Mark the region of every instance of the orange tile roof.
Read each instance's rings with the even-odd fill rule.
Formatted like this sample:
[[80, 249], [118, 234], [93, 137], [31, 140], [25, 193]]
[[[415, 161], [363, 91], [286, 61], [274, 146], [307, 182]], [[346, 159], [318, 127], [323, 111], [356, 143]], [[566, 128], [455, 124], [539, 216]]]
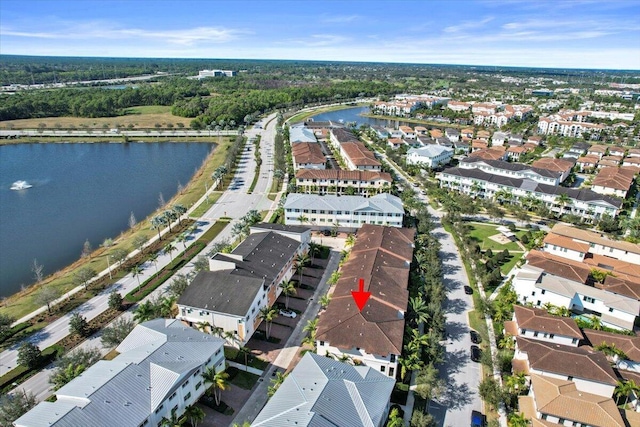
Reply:
[[631, 187], [635, 179], [635, 172], [629, 169], [614, 167], [603, 167], [593, 181], [593, 186], [600, 186], [617, 190], [628, 191]]
[[[583, 335], [575, 320], [569, 317], [563, 317], [550, 315], [546, 310], [518, 305], [513, 305], [516, 328], [550, 333], [561, 335], [573, 338], [582, 339]], [[511, 334], [515, 336], [518, 334], [516, 329], [516, 334]]]
[[624, 251], [640, 254], [640, 245], [624, 241], [612, 240], [602, 236], [602, 234], [587, 230], [581, 229], [560, 223], [558, 223], [551, 230], [553, 233], [569, 237], [575, 239], [615, 248]]
[[294, 159], [294, 163], [299, 164], [326, 164], [326, 159], [318, 143], [304, 142], [299, 142], [292, 144], [292, 155]]
[[381, 180], [391, 183], [392, 179], [390, 174], [386, 172], [355, 170], [323, 169], [301, 169], [296, 172], [296, 179], [315, 179], [338, 180], [372, 181]]
[[589, 245], [590, 244], [576, 241], [568, 237], [563, 236], [552, 233], [549, 233], [544, 239], [544, 243], [557, 246], [586, 254], [589, 252]]
[[584, 336], [588, 341], [588, 345], [594, 348], [604, 343], [609, 344], [614, 344], [617, 348], [621, 350], [633, 361], [640, 362], [640, 336], [631, 336], [590, 329], [583, 329]]
[[574, 164], [573, 161], [561, 159], [549, 158], [542, 158], [532, 163], [532, 167], [543, 169], [559, 172], [563, 172], [570, 171]]
[[353, 163], [354, 165], [359, 166], [379, 166], [381, 165], [379, 161], [375, 159], [374, 153], [367, 149], [363, 143], [359, 142], [344, 142], [346, 143], [341, 143], [341, 147]]

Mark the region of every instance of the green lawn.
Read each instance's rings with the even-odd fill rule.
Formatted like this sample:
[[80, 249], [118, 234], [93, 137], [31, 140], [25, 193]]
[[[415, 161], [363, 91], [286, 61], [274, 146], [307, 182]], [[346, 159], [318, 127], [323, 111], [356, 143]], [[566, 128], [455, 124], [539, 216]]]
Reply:
[[170, 112], [171, 108], [170, 106], [164, 106], [157, 105], [153, 106], [142, 106], [127, 108], [125, 111], [125, 115], [136, 114], [155, 114], [166, 113]]
[[[497, 250], [501, 251], [505, 249], [512, 251], [522, 250], [517, 244], [516, 242], [511, 242], [505, 245], [499, 243], [489, 238], [494, 235], [499, 233], [496, 229], [500, 226], [494, 225], [472, 223], [470, 225], [472, 229], [469, 235], [479, 243], [482, 250], [490, 249], [495, 252]], [[520, 230], [515, 233], [519, 237], [526, 232]]]
[[510, 260], [501, 266], [501, 271], [503, 275], [504, 275], [508, 274], [511, 270], [522, 257], [524, 254], [524, 252], [511, 252], [510, 255]]
[[208, 200], [203, 201], [190, 215], [191, 218], [199, 218], [211, 208], [217, 201], [221, 197], [222, 193], [217, 191], [209, 195]]
[[242, 370], [238, 370], [238, 371], [234, 377], [230, 382], [235, 385], [243, 389], [251, 390], [256, 383], [260, 376]]

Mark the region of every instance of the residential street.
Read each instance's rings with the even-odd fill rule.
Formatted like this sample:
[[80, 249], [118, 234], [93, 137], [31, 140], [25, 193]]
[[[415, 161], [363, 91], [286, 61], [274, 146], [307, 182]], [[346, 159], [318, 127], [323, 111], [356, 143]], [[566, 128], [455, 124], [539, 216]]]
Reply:
[[[418, 195], [420, 199], [426, 203], [436, 226], [433, 233], [441, 243], [440, 257], [443, 264], [443, 282], [447, 292], [447, 298], [445, 303], [446, 317], [446, 329], [447, 339], [445, 345], [445, 361], [440, 367], [440, 374], [446, 385], [446, 389], [442, 397], [430, 404], [430, 412], [435, 418], [439, 427], [455, 427], [466, 426], [470, 424], [472, 410], [482, 410], [482, 403], [478, 393], [478, 385], [481, 380], [481, 367], [479, 363], [472, 362], [470, 358], [470, 348], [471, 344], [467, 312], [474, 309], [472, 298], [464, 293], [464, 286], [469, 284], [459, 252], [451, 235], [444, 230], [441, 221], [442, 213], [431, 208], [426, 196]], [[399, 178], [407, 184], [412, 185], [394, 165], [388, 162]], [[383, 158], [387, 160], [385, 153], [377, 152]]]
[[[253, 179], [255, 168], [254, 147], [243, 153], [239, 168], [234, 178], [234, 182], [243, 184], [236, 186], [231, 185], [216, 204], [201, 218], [197, 232], [192, 235], [187, 244], [192, 244], [221, 216], [227, 216], [237, 220], [251, 209], [266, 210], [275, 209], [274, 202], [268, 199], [266, 194], [271, 184], [272, 156], [276, 122], [272, 119], [265, 130], [250, 129], [247, 133], [248, 138], [262, 132], [261, 153], [263, 160], [258, 181], [253, 194], [246, 194]], [[90, 321], [108, 308], [108, 294], [115, 289], [124, 295], [138, 286], [138, 280], [129, 274], [119, 281], [112, 287], [87, 302], [74, 311], [80, 313]], [[46, 327], [30, 338], [30, 341], [35, 343], [42, 349], [54, 344], [68, 335], [68, 323], [71, 312]], [[48, 378], [49, 374], [45, 370], [24, 384], [24, 388], [41, 398], [47, 396]], [[0, 354], [0, 376], [17, 365], [17, 350], [20, 346], [16, 345]], [[231, 237], [233, 220], [202, 253], [206, 253], [212, 245]], [[155, 272], [155, 265], [144, 265], [145, 270], [139, 281], [143, 282]], [[171, 261], [170, 255], [161, 253], [156, 266], [160, 269]], [[179, 272], [186, 274], [192, 270], [193, 266], [190, 262]], [[167, 282], [151, 295], [161, 293], [171, 281]], [[175, 245], [178, 249], [183, 250], [183, 245]], [[272, 114], [265, 122], [276, 116]]]

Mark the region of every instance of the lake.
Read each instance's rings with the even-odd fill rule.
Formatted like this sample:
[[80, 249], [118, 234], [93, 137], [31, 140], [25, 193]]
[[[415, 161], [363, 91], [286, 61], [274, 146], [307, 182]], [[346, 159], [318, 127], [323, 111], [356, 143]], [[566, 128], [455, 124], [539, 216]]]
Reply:
[[360, 114], [365, 114], [370, 112], [368, 107], [354, 107], [345, 109], [326, 112], [311, 116], [316, 121], [332, 121], [337, 122], [341, 120], [344, 124], [351, 122], [356, 122], [358, 126], [365, 124], [372, 126], [376, 125], [385, 127], [396, 128], [402, 125], [408, 125], [412, 127], [417, 125], [393, 119], [382, 119], [360, 116]]
[[[0, 296], [7, 296], [34, 282], [31, 266], [34, 258], [43, 266], [45, 274], [50, 274], [76, 261], [80, 256], [84, 242], [88, 239], [95, 249], [107, 238], [115, 237], [127, 229], [131, 211], [139, 222], [159, 207], [160, 192], [167, 201], [177, 193], [179, 184], [186, 185], [212, 149], [213, 145], [204, 143], [51, 143], [43, 144], [0, 145]], [[18, 191], [9, 190], [12, 183], [18, 180], [25, 180], [34, 186], [30, 189]]]

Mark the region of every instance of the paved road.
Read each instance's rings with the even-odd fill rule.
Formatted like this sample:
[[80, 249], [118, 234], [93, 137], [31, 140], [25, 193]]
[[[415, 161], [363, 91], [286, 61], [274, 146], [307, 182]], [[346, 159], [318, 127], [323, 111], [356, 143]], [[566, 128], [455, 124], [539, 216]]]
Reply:
[[[445, 380], [446, 388], [445, 392], [439, 401], [430, 403], [430, 412], [436, 420], [438, 426], [449, 427], [457, 427], [470, 425], [471, 410], [481, 410], [482, 404], [477, 387], [481, 379], [482, 372], [480, 364], [470, 361], [470, 348], [471, 344], [469, 330], [467, 312], [474, 309], [473, 302], [471, 296], [465, 294], [463, 286], [469, 284], [467, 275], [458, 251], [452, 236], [443, 229], [441, 221], [442, 213], [434, 210], [430, 207], [426, 196], [418, 195], [419, 198], [429, 206], [429, 212], [433, 216], [435, 227], [433, 233], [441, 243], [440, 257], [443, 264], [443, 283], [447, 291], [447, 298], [444, 305], [446, 316], [445, 330], [448, 338], [445, 344], [445, 361], [440, 367], [441, 377]], [[408, 185], [412, 185], [394, 165], [387, 161], [400, 180]], [[381, 157], [387, 160], [386, 154], [378, 152]]]
[[[265, 190], [270, 188], [273, 168], [272, 161], [273, 146], [275, 133], [275, 120], [271, 120], [265, 130], [259, 130], [253, 129], [247, 133], [249, 137], [262, 133], [261, 152], [263, 162], [261, 166], [259, 179], [254, 194], [246, 194], [253, 179], [255, 168], [255, 160], [253, 156], [253, 146], [250, 152], [244, 152], [241, 161], [244, 166], [239, 168], [234, 177], [234, 182], [243, 182], [241, 186], [235, 188], [231, 186], [220, 199], [221, 203], [217, 203], [200, 219], [198, 229], [186, 245], [192, 244], [221, 216], [227, 216], [237, 220], [250, 209], [267, 210], [271, 208], [274, 203], [267, 198]], [[120, 280], [110, 288], [87, 302], [75, 310], [88, 320], [92, 320], [108, 308], [108, 296], [111, 291], [116, 290], [123, 295], [138, 287], [138, 280], [129, 274]], [[70, 333], [68, 323], [72, 313], [70, 312], [27, 339], [42, 349], [51, 346], [65, 337]], [[17, 366], [17, 351], [20, 345], [16, 344], [11, 348], [0, 353], [0, 376]], [[145, 269], [140, 279], [140, 284], [155, 272], [156, 267], [160, 269], [171, 261], [172, 257], [178, 254], [168, 254], [160, 253], [157, 265], [144, 264]], [[232, 225], [228, 225], [220, 234], [214, 243], [231, 237]], [[184, 250], [183, 245], [176, 243], [177, 249]]]
[[278, 355], [276, 359], [261, 376], [257, 385], [254, 389], [251, 396], [237, 414], [232, 422], [241, 425], [246, 421], [251, 422], [255, 419], [266, 403], [268, 398], [268, 388], [270, 385], [270, 380], [276, 371], [283, 372], [287, 370], [291, 362], [299, 351], [301, 342], [307, 333], [303, 330], [309, 320], [315, 319], [318, 315], [320, 307], [319, 300], [322, 295], [326, 294], [329, 288], [327, 281], [333, 272], [337, 269], [340, 258], [340, 252], [332, 250], [330, 254], [330, 258], [324, 273], [317, 287], [313, 297], [309, 299], [307, 308], [296, 325], [296, 327]]

